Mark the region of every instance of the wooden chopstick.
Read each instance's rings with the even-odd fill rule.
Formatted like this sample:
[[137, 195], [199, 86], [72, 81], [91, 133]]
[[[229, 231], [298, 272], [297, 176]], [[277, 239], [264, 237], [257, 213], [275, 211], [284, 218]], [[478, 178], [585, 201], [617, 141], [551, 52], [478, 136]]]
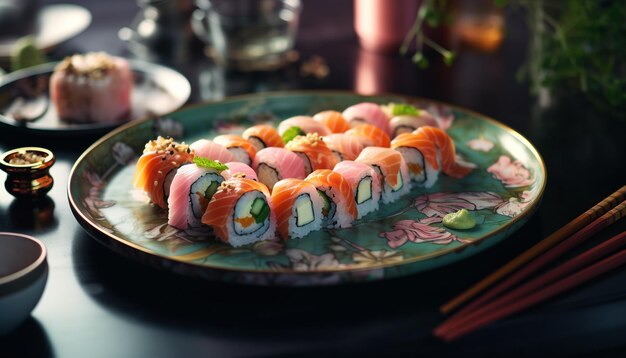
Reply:
[[440, 307], [441, 313], [448, 313], [461, 305], [507, 275], [528, 262], [566, 238], [570, 236], [612, 208], [626, 199], [626, 185], [625, 185], [605, 199], [576, 218], [517, 257], [480, 281], [447, 303]]
[[[557, 276], [561, 277], [583, 264], [579, 260], [587, 263], [594, 258], [606, 255], [618, 247], [626, 244], [626, 230], [610, 239], [606, 242], [572, 259], [552, 270], [548, 274], [529, 282], [519, 289], [527, 292], [529, 287], [544, 287], [526, 296], [522, 299], [515, 298], [523, 294], [515, 291], [485, 307], [486, 311], [479, 317], [442, 335], [445, 340], [453, 340], [494, 321], [518, 312], [584, 283], [587, 281], [626, 263], [626, 248], [575, 273], [559, 280], [554, 280]], [[546, 280], [553, 280], [551, 284], [547, 285]], [[493, 311], [487, 308], [493, 305]]]
[[449, 331], [465, 324], [485, 313], [484, 309], [476, 309], [507, 289], [520, 282], [538, 270], [581, 243], [588, 238], [626, 215], [626, 201], [623, 202], [607, 212], [573, 235], [550, 249], [521, 269], [500, 283], [443, 323], [434, 330], [435, 335], [442, 336], [447, 335]]

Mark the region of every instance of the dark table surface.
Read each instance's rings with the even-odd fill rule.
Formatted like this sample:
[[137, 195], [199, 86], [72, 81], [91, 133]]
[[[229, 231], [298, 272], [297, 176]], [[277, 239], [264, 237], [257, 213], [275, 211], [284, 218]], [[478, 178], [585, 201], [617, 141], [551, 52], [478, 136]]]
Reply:
[[[431, 336], [431, 330], [444, 319], [437, 307], [625, 184], [625, 121], [601, 115], [579, 96], [561, 95], [549, 105], [540, 106], [529, 94], [528, 84], [515, 79], [516, 70], [525, 62], [528, 34], [522, 13], [506, 13], [507, 35], [500, 48], [493, 53], [465, 50], [450, 68], [435, 60], [423, 71], [398, 54], [373, 54], [360, 49], [352, 27], [352, 3], [348, 1], [305, 1], [296, 48], [304, 61], [317, 54], [327, 60], [331, 73], [324, 79], [300, 77], [297, 63], [279, 72], [260, 74], [226, 74], [222, 85], [214, 83], [214, 69], [197, 44], [189, 46], [190, 56], [184, 61], [167, 62], [187, 76], [192, 84], [191, 103], [233, 94], [288, 89], [334, 89], [387, 92], [426, 97], [457, 104], [493, 117], [517, 130], [535, 145], [547, 164], [548, 182], [542, 203], [528, 223], [504, 242], [458, 263], [405, 278], [336, 287], [302, 288], [270, 288], [239, 286], [192, 279], [156, 270], [120, 256], [97, 243], [81, 228], [70, 211], [66, 195], [67, 178], [74, 161], [96, 138], [79, 138], [69, 142], [13, 135], [8, 129], [0, 131], [0, 151], [23, 145], [47, 146], [59, 157], [51, 172], [57, 182], [49, 194], [54, 209], [54, 220], [44, 223], [31, 220], [34, 209], [18, 205], [4, 189], [0, 191], [0, 231], [14, 231], [34, 235], [45, 243], [49, 251], [50, 276], [44, 295], [28, 321], [16, 331], [0, 339], [0, 356], [118, 357], [201, 356], [352, 356], [356, 355], [463, 356], [624, 356], [626, 347], [626, 269], [621, 269], [532, 309], [496, 323], [453, 342], [447, 344]], [[58, 59], [69, 53], [99, 50], [129, 56], [124, 44], [117, 37], [117, 29], [130, 24], [138, 9], [134, 2], [125, 0], [79, 2], [93, 13], [93, 24], [83, 33], [55, 48], [49, 55]], [[626, 229], [624, 221], [601, 233], [596, 240], [607, 238]], [[363, 72], [372, 74], [375, 86], [362, 82]]]

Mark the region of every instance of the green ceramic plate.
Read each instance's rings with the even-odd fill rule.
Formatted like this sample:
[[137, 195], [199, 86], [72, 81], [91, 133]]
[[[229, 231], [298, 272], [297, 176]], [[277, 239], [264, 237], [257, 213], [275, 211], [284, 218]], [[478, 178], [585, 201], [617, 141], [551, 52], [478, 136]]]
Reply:
[[[382, 279], [410, 274], [449, 264], [482, 250], [508, 237], [526, 221], [537, 207], [546, 183], [546, 171], [541, 157], [528, 141], [508, 127], [476, 113], [441, 103], [396, 95], [364, 96], [346, 92], [292, 92], [248, 95], [186, 108], [161, 118], [130, 123], [113, 131], [92, 145], [76, 162], [70, 176], [68, 191], [71, 206], [78, 221], [94, 238], [119, 253], [153, 266], [188, 275], [258, 285], [325, 285]], [[311, 115], [326, 109], [342, 110], [348, 106], [363, 101], [371, 101], [379, 103], [408, 102], [430, 110], [453, 137], [462, 159], [477, 166], [471, 174], [461, 180], [442, 176], [434, 187], [427, 190], [415, 188], [406, 197], [367, 216], [351, 228], [319, 231], [299, 240], [265, 241], [238, 248], [217, 242], [206, 232], [177, 230], [167, 224], [167, 213], [148, 204], [146, 196], [132, 187], [131, 181], [136, 161], [147, 141], [161, 134], [189, 142], [225, 133], [240, 133], [253, 123], [278, 121], [299, 114]], [[440, 223], [444, 214], [462, 209], [470, 210], [480, 224], [472, 230], [460, 231], [448, 229]]]

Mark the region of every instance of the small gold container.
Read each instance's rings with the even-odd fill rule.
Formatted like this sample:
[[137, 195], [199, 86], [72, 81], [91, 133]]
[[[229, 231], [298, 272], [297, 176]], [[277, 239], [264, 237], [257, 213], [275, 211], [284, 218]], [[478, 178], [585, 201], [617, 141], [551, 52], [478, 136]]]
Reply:
[[56, 159], [53, 153], [48, 149], [37, 147], [24, 147], [11, 150], [6, 152], [0, 156], [0, 169], [4, 170], [7, 174], [7, 178], [5, 182], [5, 187], [9, 193], [18, 198], [36, 198], [44, 196], [53, 186], [54, 181], [49, 171]]

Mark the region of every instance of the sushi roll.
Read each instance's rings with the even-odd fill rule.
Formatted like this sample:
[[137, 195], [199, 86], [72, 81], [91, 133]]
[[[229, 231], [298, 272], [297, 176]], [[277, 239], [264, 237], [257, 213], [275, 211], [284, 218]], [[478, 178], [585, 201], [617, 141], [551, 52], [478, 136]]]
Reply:
[[271, 191], [275, 183], [282, 179], [289, 178], [304, 179], [305, 175], [305, 163], [298, 155], [284, 148], [271, 147], [260, 150], [256, 155], [252, 167], [257, 174], [258, 180], [266, 185]]
[[212, 141], [223, 146], [234, 155], [235, 159], [234, 161], [238, 161], [249, 165], [251, 164], [256, 154], [256, 150], [254, 146], [248, 141], [242, 137], [237, 135], [227, 134], [216, 136]]
[[222, 145], [216, 143], [212, 141], [205, 139], [201, 139], [194, 142], [189, 147], [194, 150], [197, 156], [207, 158], [211, 160], [216, 161], [223, 163], [235, 161], [236, 159], [234, 155]]
[[327, 110], [318, 113], [313, 116], [313, 119], [323, 124], [329, 129], [331, 133], [343, 133], [349, 129], [350, 129], [350, 125], [340, 112], [331, 110]]
[[369, 165], [352, 161], [341, 161], [334, 167], [333, 171], [341, 174], [344, 178], [352, 187], [358, 214], [357, 219], [359, 219], [371, 212], [378, 210], [381, 196], [381, 182], [379, 174]]
[[174, 142], [172, 138], [164, 138], [159, 136], [156, 140], [151, 140], [146, 144], [142, 155], [139, 159], [133, 177], [133, 186], [147, 193], [150, 200], [157, 206], [164, 209], [167, 208], [167, 198], [170, 193], [170, 186], [178, 168], [184, 164], [191, 163], [194, 157], [194, 152], [189, 146], [183, 143]]
[[257, 173], [249, 165], [239, 162], [229, 162], [225, 164], [228, 168], [221, 173], [225, 180], [230, 179], [234, 177], [242, 177], [253, 180], [258, 181]]
[[381, 178], [382, 198], [382, 203], [390, 203], [395, 201], [410, 191], [410, 179], [408, 173], [408, 169], [402, 155], [398, 152], [390, 148], [372, 147], [366, 147], [355, 161], [367, 164], [371, 166], [377, 171]]
[[420, 110], [418, 115], [405, 115], [395, 116], [391, 118], [389, 123], [392, 131], [392, 137], [395, 137], [402, 133], [410, 133], [419, 128], [423, 126], [431, 126], [438, 127], [438, 124], [435, 118], [428, 112], [424, 110]]
[[345, 109], [342, 114], [349, 123], [351, 127], [354, 127], [365, 123], [373, 125], [384, 131], [388, 135], [392, 134], [389, 124], [389, 119], [378, 104], [367, 102], [363, 102], [351, 106]]
[[318, 134], [314, 133], [310, 133], [304, 136], [298, 136], [285, 145], [285, 149], [297, 154], [301, 159], [302, 157], [305, 167], [305, 175], [309, 175], [312, 171], [320, 169], [330, 169], [334, 167], [337, 162], [333, 153]]
[[284, 240], [300, 238], [313, 231], [319, 230], [321, 228], [323, 217], [322, 211], [323, 207], [323, 201], [314, 184], [303, 180], [289, 178], [291, 179], [284, 179], [276, 183], [271, 196], [272, 206], [276, 214], [277, 230], [278, 235]]
[[261, 124], [250, 127], [243, 132], [242, 137], [247, 140], [255, 147], [256, 151], [259, 151], [264, 148], [271, 147], [283, 147], [284, 144], [280, 135], [277, 130], [270, 126]]
[[171, 193], [168, 199], [168, 224], [172, 226], [183, 230], [189, 227], [197, 227], [201, 226], [201, 219], [209, 202], [221, 183], [225, 180], [220, 173], [220, 168], [215, 168], [207, 167], [195, 163], [183, 165], [179, 168], [174, 177], [171, 186]]
[[375, 146], [388, 148], [390, 145], [390, 138], [386, 132], [375, 126], [370, 124], [361, 124], [349, 130], [344, 134], [352, 136], [364, 137], [372, 141], [374, 147]]
[[259, 241], [274, 238], [276, 226], [275, 215], [271, 207], [271, 200], [269, 190], [264, 184], [245, 178], [231, 178], [221, 184], [209, 203], [201, 222], [212, 227], [218, 239], [233, 246], [237, 247]]
[[455, 145], [451, 137], [443, 130], [439, 128], [427, 126], [423, 126], [413, 132], [417, 136], [431, 141], [437, 149], [441, 164], [441, 170], [445, 174], [455, 178], [462, 178], [469, 174], [474, 169], [472, 167], [461, 165], [456, 162], [456, 152]]
[[322, 136], [327, 135], [331, 133], [329, 129], [323, 124], [315, 120], [309, 116], [294, 116], [296, 117], [291, 117], [280, 122], [278, 128], [278, 133], [282, 136], [289, 129], [295, 127], [299, 128], [304, 134], [311, 133], [316, 133]]
[[322, 226], [329, 228], [343, 228], [350, 227], [357, 218], [357, 208], [352, 187], [348, 181], [340, 174], [329, 169], [316, 170], [306, 177], [305, 181], [314, 184], [323, 200], [323, 204], [322, 213], [324, 217], [322, 221]]
[[[324, 142], [335, 155], [337, 163], [343, 160], [354, 160], [358, 156], [365, 146], [369, 146], [373, 145], [372, 141], [367, 138], [358, 136], [353, 136], [342, 133], [334, 133], [322, 138]], [[368, 144], [370, 145], [364, 145], [364, 143]]]
[[78, 122], [83, 123], [94, 122], [99, 123], [120, 121], [127, 118], [131, 110], [131, 96], [133, 85], [133, 76], [128, 61], [119, 57], [110, 56], [102, 52], [95, 52], [82, 55], [77, 54], [66, 58], [56, 66], [50, 78], [50, 98], [60, 119], [70, 122]]
[[430, 140], [412, 133], [402, 133], [391, 142], [391, 148], [401, 153], [407, 165], [409, 171], [409, 175], [412, 181], [423, 187], [429, 188], [433, 186], [437, 180], [440, 171], [439, 167], [437, 149], [434, 144]]

